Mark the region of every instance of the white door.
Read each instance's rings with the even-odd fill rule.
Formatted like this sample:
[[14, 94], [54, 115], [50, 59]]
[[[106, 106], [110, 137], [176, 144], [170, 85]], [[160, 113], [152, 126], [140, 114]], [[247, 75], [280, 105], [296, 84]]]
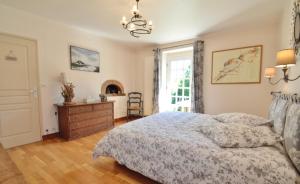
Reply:
[[37, 54], [37, 45], [35, 41], [3, 34], [0, 34], [0, 141], [5, 148], [8, 148], [41, 140], [41, 132], [39, 120], [39, 109], [38, 86]]

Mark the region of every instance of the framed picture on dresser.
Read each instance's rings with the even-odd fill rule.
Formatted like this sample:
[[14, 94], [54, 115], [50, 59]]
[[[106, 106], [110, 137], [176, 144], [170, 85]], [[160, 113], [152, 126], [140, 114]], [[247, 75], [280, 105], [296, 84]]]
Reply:
[[231, 49], [215, 51], [212, 52], [212, 62], [211, 83], [214, 84], [242, 84], [261, 83], [261, 69], [263, 46], [261, 45], [257, 45], [255, 46], [251, 46]]

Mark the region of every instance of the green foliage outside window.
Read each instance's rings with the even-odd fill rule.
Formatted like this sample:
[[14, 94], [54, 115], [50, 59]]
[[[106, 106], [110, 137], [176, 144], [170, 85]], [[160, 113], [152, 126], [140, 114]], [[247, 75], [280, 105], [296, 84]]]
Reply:
[[175, 104], [176, 102], [176, 98], [174, 97], [172, 97], [171, 102], [171, 104]]
[[182, 96], [182, 88], [178, 88], [177, 95], [178, 96]]
[[184, 89], [184, 96], [188, 96], [186, 97], [190, 96], [190, 90], [188, 89]]
[[180, 80], [178, 86], [178, 87], [182, 87], [183, 85], [183, 80]]
[[187, 78], [184, 82], [184, 87], [189, 87], [190, 85], [190, 80], [188, 79]]

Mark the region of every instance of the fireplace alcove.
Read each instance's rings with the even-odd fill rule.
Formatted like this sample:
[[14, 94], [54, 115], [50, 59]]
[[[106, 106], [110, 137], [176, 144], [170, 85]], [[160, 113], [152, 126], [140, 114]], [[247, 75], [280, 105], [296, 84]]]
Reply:
[[102, 85], [101, 90], [101, 94], [103, 94], [107, 96], [125, 96], [126, 94], [124, 92], [124, 88], [122, 84], [118, 81], [114, 80], [109, 80], [105, 81]]

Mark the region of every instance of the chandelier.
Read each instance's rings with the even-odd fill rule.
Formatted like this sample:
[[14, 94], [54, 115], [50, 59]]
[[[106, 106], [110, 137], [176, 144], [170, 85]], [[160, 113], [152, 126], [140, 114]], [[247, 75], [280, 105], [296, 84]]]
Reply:
[[133, 6], [132, 11], [133, 16], [132, 17], [130, 20], [131, 21], [127, 21], [125, 16], [122, 17], [121, 24], [122, 25], [124, 29], [128, 30], [132, 36], [138, 38], [143, 34], [151, 34], [152, 30], [152, 21], [147, 22], [147, 20], [143, 19], [140, 13], [139, 12], [138, 6], [139, 0], [136, 0], [136, 5]]

